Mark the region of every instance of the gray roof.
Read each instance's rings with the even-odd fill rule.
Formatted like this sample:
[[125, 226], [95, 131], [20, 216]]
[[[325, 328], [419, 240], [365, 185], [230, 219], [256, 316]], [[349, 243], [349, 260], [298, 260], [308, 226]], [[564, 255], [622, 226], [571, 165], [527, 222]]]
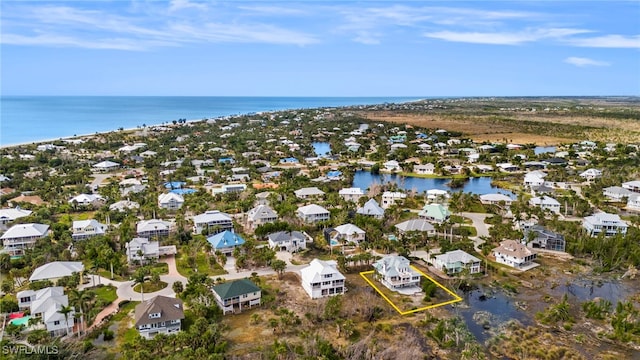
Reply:
[[365, 203], [363, 207], [357, 209], [357, 213], [362, 215], [379, 216], [383, 216], [384, 214], [384, 209], [379, 205], [375, 199], [370, 199]]
[[286, 242], [292, 240], [306, 240], [306, 238], [304, 234], [298, 231], [282, 231], [274, 233], [268, 235], [268, 240], [274, 243], [282, 242]]
[[445, 263], [455, 263], [459, 262], [464, 264], [480, 262], [481, 260], [461, 250], [453, 250], [455, 251], [450, 251], [444, 254], [437, 255], [436, 258], [439, 261]]
[[32, 211], [24, 209], [19, 208], [21, 207], [18, 207], [14, 208], [10, 208], [0, 209], [0, 219], [5, 219], [11, 221], [12, 221], [18, 218], [29, 216], [32, 212]]
[[306, 196], [323, 195], [326, 193], [316, 187], [307, 187], [309, 188], [304, 188], [297, 190], [294, 191], [295, 195], [298, 196]]
[[394, 225], [397, 229], [403, 232], [416, 231], [423, 231], [428, 232], [435, 231], [434, 226], [427, 221], [423, 219], [413, 219]]
[[418, 274], [414, 270], [410, 268], [410, 261], [403, 256], [393, 255], [389, 255], [375, 262], [373, 265], [377, 272], [385, 276], [400, 276], [400, 269], [408, 269], [409, 272]]
[[42, 237], [46, 236], [50, 225], [43, 224], [31, 223], [26, 224], [18, 224], [13, 226], [3, 234], [0, 238], [1, 240], [8, 239], [26, 238], [35, 237]]
[[269, 206], [265, 205], [259, 205], [247, 212], [247, 217], [252, 220], [263, 219], [275, 218], [279, 217], [277, 215]]
[[28, 280], [33, 281], [53, 279], [71, 275], [75, 272], [80, 272], [84, 271], [84, 266], [82, 262], [60, 261], [56, 261], [43, 265], [37, 268]]
[[[135, 326], [137, 327], [143, 325], [151, 324], [166, 321], [184, 319], [183, 300], [159, 295], [158, 296], [139, 304], [135, 308]], [[158, 318], [149, 318], [149, 314], [154, 314], [159, 313], [162, 315]]]

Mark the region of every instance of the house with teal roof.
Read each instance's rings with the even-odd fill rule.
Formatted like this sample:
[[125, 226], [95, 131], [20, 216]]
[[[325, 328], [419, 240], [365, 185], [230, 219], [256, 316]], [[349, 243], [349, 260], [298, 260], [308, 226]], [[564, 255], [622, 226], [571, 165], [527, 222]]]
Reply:
[[236, 247], [240, 246], [245, 243], [245, 240], [239, 235], [231, 231], [227, 230], [226, 231], [216, 234], [207, 238], [207, 241], [211, 244], [213, 252], [219, 251], [227, 256], [231, 255]]
[[223, 310], [223, 314], [239, 312], [242, 312], [243, 309], [250, 308], [261, 304], [261, 289], [251, 281], [247, 279], [241, 279], [235, 281], [223, 283], [215, 286], [212, 289], [214, 296], [219, 307]]
[[422, 211], [418, 215], [419, 217], [428, 221], [438, 223], [442, 223], [449, 219], [450, 215], [449, 209], [440, 204], [428, 204], [423, 207]]

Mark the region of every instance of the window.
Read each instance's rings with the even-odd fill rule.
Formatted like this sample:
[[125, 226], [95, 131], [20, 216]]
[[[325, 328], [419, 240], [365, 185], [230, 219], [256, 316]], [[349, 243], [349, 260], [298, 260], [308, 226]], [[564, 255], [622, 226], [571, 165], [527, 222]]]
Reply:
[[54, 321], [54, 325], [60, 325], [60, 321]]

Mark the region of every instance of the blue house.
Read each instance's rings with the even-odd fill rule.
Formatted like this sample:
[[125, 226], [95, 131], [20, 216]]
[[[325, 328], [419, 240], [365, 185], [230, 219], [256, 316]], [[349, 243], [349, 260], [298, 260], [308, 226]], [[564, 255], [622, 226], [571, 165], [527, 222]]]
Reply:
[[284, 158], [279, 161], [282, 164], [295, 164], [299, 163], [299, 160], [297, 158], [291, 157], [287, 157], [289, 158]]
[[223, 164], [235, 164], [235, 160], [234, 159], [229, 157], [224, 157], [226, 158], [220, 158], [218, 161], [218, 163]]
[[239, 235], [231, 231], [227, 230], [226, 231], [216, 234], [207, 238], [207, 240], [212, 246], [212, 251], [214, 252], [219, 251], [224, 254], [228, 256], [232, 254], [235, 247], [240, 246], [245, 243], [245, 240]]

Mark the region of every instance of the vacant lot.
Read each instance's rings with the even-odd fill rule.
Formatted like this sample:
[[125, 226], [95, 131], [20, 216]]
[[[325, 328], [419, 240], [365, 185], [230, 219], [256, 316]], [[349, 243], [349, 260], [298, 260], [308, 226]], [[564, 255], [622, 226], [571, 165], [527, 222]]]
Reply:
[[532, 143], [543, 145], [554, 145], [588, 139], [605, 141], [628, 142], [640, 137], [640, 121], [633, 119], [620, 119], [603, 117], [575, 115], [518, 113], [490, 114], [483, 115], [480, 109], [477, 114], [439, 113], [430, 114], [383, 111], [372, 111], [362, 112], [358, 114], [371, 120], [414, 125], [434, 129], [444, 129], [454, 132], [459, 132], [476, 141], [495, 141], [519, 143], [525, 144]]

